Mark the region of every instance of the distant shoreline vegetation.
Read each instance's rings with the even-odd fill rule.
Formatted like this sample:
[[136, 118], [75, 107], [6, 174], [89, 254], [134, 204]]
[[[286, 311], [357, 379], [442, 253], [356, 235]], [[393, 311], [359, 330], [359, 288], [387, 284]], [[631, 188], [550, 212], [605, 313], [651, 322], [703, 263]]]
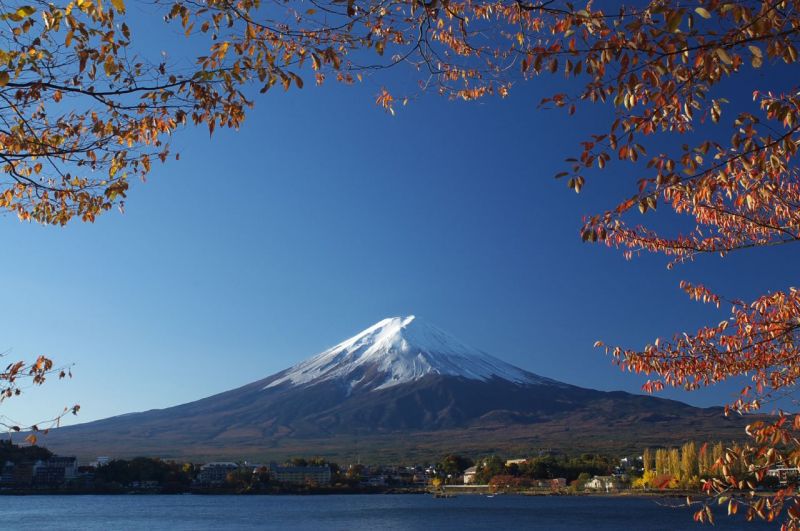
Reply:
[[[714, 463], [725, 449], [723, 443], [696, 445], [692, 441], [679, 448], [645, 449], [640, 456], [611, 456], [596, 454], [565, 455], [551, 450], [536, 452], [536, 456], [505, 459], [495, 455], [474, 459], [454, 454], [447, 455], [437, 463], [369, 466], [358, 464], [343, 466], [322, 458], [295, 458], [283, 463], [213, 462], [202, 464], [164, 460], [148, 457], [125, 459], [100, 458], [91, 464], [79, 465], [74, 457], [57, 456], [45, 448], [34, 446], [18, 446], [8, 441], [0, 441], [0, 495], [71, 494], [237, 494], [298, 495], [407, 493], [412, 494], [429, 493], [445, 497], [462, 494], [582, 495], [591, 494], [616, 495], [681, 496], [702, 494], [701, 481], [716, 474]], [[797, 477], [796, 471], [785, 471], [770, 476], [769, 488]]]

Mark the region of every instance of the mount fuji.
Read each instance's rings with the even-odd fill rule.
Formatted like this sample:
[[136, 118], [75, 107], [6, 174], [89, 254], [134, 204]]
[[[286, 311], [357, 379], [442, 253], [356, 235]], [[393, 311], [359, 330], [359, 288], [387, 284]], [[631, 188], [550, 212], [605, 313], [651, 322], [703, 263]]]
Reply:
[[92, 457], [98, 455], [126, 456], [279, 458], [291, 455], [370, 456], [382, 461], [437, 457], [440, 452], [454, 451], [471, 452], [518, 451], [544, 447], [562, 447], [569, 450], [632, 449], [647, 444], [661, 445], [682, 442], [689, 438], [729, 439], [742, 437], [744, 420], [723, 417], [721, 408], [698, 408], [676, 401], [621, 392], [604, 392], [573, 386], [528, 372], [465, 344], [439, 328], [414, 316], [387, 318], [331, 348], [281, 372], [233, 390], [179, 406], [136, 413], [55, 429], [40, 440], [57, 453]]

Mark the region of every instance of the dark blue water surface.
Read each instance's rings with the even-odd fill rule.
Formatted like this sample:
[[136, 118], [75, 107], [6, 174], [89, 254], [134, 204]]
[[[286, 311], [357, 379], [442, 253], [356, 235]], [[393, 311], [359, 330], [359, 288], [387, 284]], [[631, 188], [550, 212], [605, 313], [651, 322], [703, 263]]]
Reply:
[[342, 530], [479, 530], [530, 529], [554, 530], [573, 529], [603, 530], [748, 529], [778, 529], [777, 524], [747, 523], [741, 518], [731, 519], [719, 513], [715, 528], [696, 524], [691, 520], [692, 509], [668, 507], [681, 501], [646, 498], [580, 497], [535, 497], [504, 495], [491, 498], [475, 495], [464, 495], [448, 499], [436, 499], [426, 495], [244, 496], [154, 495], [140, 496], [0, 496], [0, 530], [161, 530], [290, 529], [331, 531]]

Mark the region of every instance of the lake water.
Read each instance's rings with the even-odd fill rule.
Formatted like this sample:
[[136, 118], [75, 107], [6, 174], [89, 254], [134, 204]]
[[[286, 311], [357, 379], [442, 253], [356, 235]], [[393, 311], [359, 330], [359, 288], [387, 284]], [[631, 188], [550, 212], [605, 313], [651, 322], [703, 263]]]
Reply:
[[598, 530], [753, 529], [778, 529], [776, 524], [746, 523], [741, 517], [734, 520], [720, 514], [714, 528], [693, 523], [690, 509], [664, 506], [680, 501], [645, 498], [582, 497], [534, 497], [503, 495], [491, 498], [473, 495], [464, 495], [449, 499], [436, 499], [426, 495], [237, 496], [201, 496], [197, 495], [147, 496], [120, 495], [116, 496], [0, 496], [0, 530], [148, 530], [191, 531], [238, 529], [287, 529], [332, 531], [343, 530], [453, 530], [532, 529], [553, 530], [576, 529]]

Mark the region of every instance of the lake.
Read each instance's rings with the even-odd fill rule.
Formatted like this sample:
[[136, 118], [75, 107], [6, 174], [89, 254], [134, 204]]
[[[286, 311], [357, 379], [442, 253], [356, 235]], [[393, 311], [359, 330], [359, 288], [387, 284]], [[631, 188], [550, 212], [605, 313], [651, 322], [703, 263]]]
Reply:
[[121, 495], [117, 496], [0, 496], [0, 514], [3, 530], [151, 530], [166, 529], [170, 531], [189, 530], [257, 529], [340, 530], [447, 530], [538, 529], [554, 530], [573, 529], [609, 530], [742, 529], [778, 529], [776, 524], [746, 523], [742, 518], [730, 519], [720, 513], [714, 528], [693, 523], [690, 509], [666, 506], [679, 503], [676, 499], [595, 497], [536, 497], [501, 495], [492, 498], [476, 495], [464, 495], [448, 499], [436, 499], [427, 495], [230, 496], [173, 495]]

